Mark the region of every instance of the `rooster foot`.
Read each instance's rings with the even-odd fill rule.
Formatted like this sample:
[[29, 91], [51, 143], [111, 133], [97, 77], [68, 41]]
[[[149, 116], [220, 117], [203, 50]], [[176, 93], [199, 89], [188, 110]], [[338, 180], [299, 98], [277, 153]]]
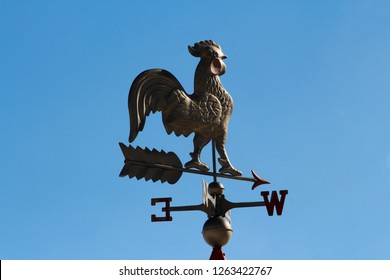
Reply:
[[185, 168], [193, 168], [197, 169], [201, 171], [207, 171], [209, 170], [209, 166], [203, 163], [198, 160], [192, 160], [190, 161], [185, 164]]
[[221, 167], [219, 170], [220, 173], [225, 174], [230, 174], [234, 176], [241, 176], [242, 174], [243, 173], [239, 170], [231, 166], [226, 166], [228, 167]]
[[239, 170], [233, 167], [229, 161], [224, 159], [219, 158], [218, 160], [222, 167], [219, 170], [220, 173], [225, 174], [229, 174], [235, 176], [241, 176], [242, 174], [243, 173]]
[[199, 153], [190, 153], [192, 160], [188, 162], [185, 164], [185, 168], [193, 168], [197, 169], [201, 171], [207, 171], [209, 170], [209, 166], [201, 162], [200, 159]]

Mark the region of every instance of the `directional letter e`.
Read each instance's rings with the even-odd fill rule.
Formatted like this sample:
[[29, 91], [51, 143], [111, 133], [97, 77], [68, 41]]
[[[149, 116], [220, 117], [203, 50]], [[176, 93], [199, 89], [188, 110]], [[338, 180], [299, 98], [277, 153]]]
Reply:
[[151, 215], [151, 221], [154, 222], [172, 221], [172, 217], [170, 215], [170, 203], [172, 200], [173, 199], [169, 197], [167, 198], [152, 198], [151, 201], [151, 205], [153, 206], [157, 204], [155, 203], [161, 202], [165, 202], [165, 207], [162, 208], [162, 211], [166, 213], [165, 217], [158, 217], [154, 214]]
[[265, 205], [269, 216], [273, 216], [275, 206], [277, 215], [282, 215], [283, 208], [285, 200], [285, 196], [288, 194], [288, 190], [282, 190], [278, 192], [281, 196], [281, 198], [279, 201], [278, 195], [276, 191], [272, 191], [271, 198], [271, 200], [268, 199], [269, 191], [265, 191], [261, 192], [262, 197], [263, 195]]

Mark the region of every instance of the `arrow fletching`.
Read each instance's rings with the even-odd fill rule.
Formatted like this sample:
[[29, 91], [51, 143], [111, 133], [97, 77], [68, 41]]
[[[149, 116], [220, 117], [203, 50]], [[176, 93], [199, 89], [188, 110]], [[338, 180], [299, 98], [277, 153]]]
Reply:
[[119, 177], [129, 176], [129, 178], [135, 177], [139, 180], [143, 178], [147, 181], [152, 180], [153, 182], [160, 181], [163, 183], [167, 182], [170, 184], [175, 184], [180, 178], [182, 174], [182, 163], [176, 154], [172, 152], [159, 151], [155, 149], [151, 150], [147, 148], [143, 149], [139, 147], [133, 148], [131, 145], [127, 147], [124, 143], [119, 143], [120, 147], [125, 158], [125, 164], [120, 173]]

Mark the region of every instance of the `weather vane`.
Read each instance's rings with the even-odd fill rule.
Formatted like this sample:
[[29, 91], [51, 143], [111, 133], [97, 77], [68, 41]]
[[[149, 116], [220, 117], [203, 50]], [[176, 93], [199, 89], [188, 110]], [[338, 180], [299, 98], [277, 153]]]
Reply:
[[[119, 143], [125, 159], [125, 164], [119, 176], [147, 180], [166, 182], [174, 184], [178, 181], [184, 172], [212, 176], [214, 180], [209, 184], [203, 183], [203, 201], [200, 205], [178, 206], [171, 206], [172, 198], [151, 198], [151, 206], [164, 202], [162, 210], [165, 214], [161, 216], [151, 215], [152, 222], [172, 221], [171, 212], [178, 211], [191, 211], [196, 210], [205, 212], [208, 218], [203, 227], [202, 233], [205, 240], [213, 249], [210, 259], [225, 259], [225, 255], [222, 251], [222, 246], [226, 245], [231, 238], [232, 230], [228, 212], [234, 208], [265, 206], [269, 217], [273, 215], [275, 209], [278, 216], [282, 214], [285, 199], [288, 190], [272, 191], [270, 199], [268, 191], [262, 191], [261, 195], [265, 201], [255, 202], [229, 202], [224, 195], [224, 186], [217, 180], [221, 177], [236, 180], [253, 182], [252, 190], [261, 185], [270, 183], [261, 178], [252, 170], [252, 177], [243, 177], [241, 171], [232, 166], [225, 148], [228, 132], [228, 126], [233, 107], [233, 100], [222, 84], [219, 77], [225, 73], [226, 67], [223, 59], [228, 58], [222, 51], [220, 46], [211, 40], [205, 40], [188, 47], [190, 54], [201, 59], [195, 71], [194, 86], [194, 93], [187, 94], [178, 80], [168, 71], [161, 69], [150, 69], [139, 74], [132, 83], [129, 93], [128, 102], [130, 121], [130, 131], [129, 142], [133, 143], [139, 132], [143, 130], [147, 116], [158, 111], [162, 113], [162, 119], [166, 132], [178, 136], [182, 135], [186, 137], [194, 133], [193, 143], [194, 149], [190, 154], [190, 160], [183, 165], [178, 156], [174, 153], [129, 146]], [[212, 172], [209, 166], [201, 161], [200, 157], [202, 149], [211, 142], [212, 144]], [[219, 155], [218, 161], [221, 166], [217, 173], [216, 151]]]

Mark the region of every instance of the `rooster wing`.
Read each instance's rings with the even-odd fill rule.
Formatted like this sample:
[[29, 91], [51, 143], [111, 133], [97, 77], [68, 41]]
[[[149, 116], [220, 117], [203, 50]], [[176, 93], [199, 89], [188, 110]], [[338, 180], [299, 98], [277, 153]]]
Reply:
[[193, 132], [198, 132], [211, 135], [213, 128], [209, 126], [214, 126], [220, 122], [222, 107], [220, 101], [214, 96], [207, 93], [188, 95], [178, 80], [168, 71], [161, 69], [153, 69], [145, 71], [138, 75], [133, 82], [129, 92], [128, 102], [130, 121], [130, 131], [129, 142], [132, 142], [137, 136], [139, 131], [143, 130], [147, 116], [151, 113], [161, 111], [165, 128], [168, 134], [174, 132], [177, 136], [182, 135], [187, 136]]

